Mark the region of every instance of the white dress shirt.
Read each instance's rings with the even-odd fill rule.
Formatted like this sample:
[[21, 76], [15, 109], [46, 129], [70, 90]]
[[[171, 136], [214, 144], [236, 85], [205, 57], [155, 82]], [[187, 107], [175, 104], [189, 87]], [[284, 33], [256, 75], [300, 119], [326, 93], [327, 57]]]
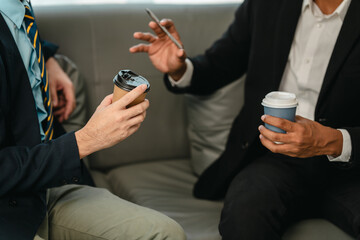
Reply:
[[[286, 65], [280, 85], [279, 90], [295, 93], [299, 103], [296, 114], [314, 121], [315, 109], [328, 64], [345, 17], [351, 0], [344, 0], [332, 14], [328, 15], [323, 14], [313, 0], [303, 0], [302, 11], [300, 16]], [[348, 162], [351, 156], [351, 140], [348, 131], [339, 128], [343, 137], [343, 144], [342, 153], [339, 157], [335, 158], [328, 156], [329, 161]], [[187, 70], [179, 81], [175, 81], [169, 76], [171, 84], [178, 87], [186, 87], [190, 85], [194, 67], [190, 60], [186, 59]]]

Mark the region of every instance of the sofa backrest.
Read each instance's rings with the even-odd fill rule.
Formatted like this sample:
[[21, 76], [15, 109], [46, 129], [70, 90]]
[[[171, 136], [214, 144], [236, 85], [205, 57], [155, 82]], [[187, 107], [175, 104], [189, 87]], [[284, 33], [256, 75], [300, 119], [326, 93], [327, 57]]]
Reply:
[[113, 91], [112, 79], [120, 69], [130, 69], [148, 79], [151, 84], [151, 90], [148, 95], [150, 102], [147, 118], [138, 132], [129, 138], [114, 147], [101, 151], [90, 156], [90, 164], [93, 169], [104, 170], [127, 163], [160, 159], [182, 158], [189, 157], [189, 145], [186, 134], [187, 123], [184, 101], [184, 96], [171, 94], [165, 88], [163, 82], [163, 74], [153, 68], [146, 54], [130, 54], [128, 50], [130, 46], [140, 43], [132, 37], [134, 31], [151, 31], [148, 27], [149, 18], [144, 10], [147, 6], [160, 18], [171, 18], [175, 23], [183, 42], [188, 55], [193, 56], [202, 52], [225, 31], [231, 21], [238, 4], [214, 5], [179, 5], [135, 4], [117, 4], [111, 5], [39, 6], [34, 6], [40, 31], [43, 38], [60, 45], [59, 52], [71, 58], [77, 65], [86, 80], [88, 99], [88, 109], [91, 115], [104, 97]]

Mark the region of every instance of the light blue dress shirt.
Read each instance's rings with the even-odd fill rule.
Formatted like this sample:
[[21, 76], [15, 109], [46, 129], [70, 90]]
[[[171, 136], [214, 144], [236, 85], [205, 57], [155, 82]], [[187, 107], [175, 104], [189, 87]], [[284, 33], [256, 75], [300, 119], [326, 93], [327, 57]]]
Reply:
[[23, 3], [18, 0], [1, 0], [0, 8], [0, 12], [5, 20], [14, 39], [16, 43], [20, 53], [29, 78], [32, 91], [35, 101], [40, 130], [41, 138], [43, 140], [45, 139], [45, 135], [41, 123], [47, 116], [43, 101], [41, 87], [41, 73], [39, 65], [37, 61], [37, 57], [36, 52], [27, 35], [26, 30], [25, 24], [23, 21], [25, 13], [25, 6], [30, 6], [25, 0]]

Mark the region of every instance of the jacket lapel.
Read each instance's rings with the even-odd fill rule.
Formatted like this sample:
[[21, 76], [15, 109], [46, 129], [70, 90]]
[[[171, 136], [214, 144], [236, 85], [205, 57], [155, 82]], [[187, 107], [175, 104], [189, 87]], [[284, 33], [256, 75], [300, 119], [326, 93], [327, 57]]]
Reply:
[[2, 54], [6, 62], [5, 66], [7, 70], [7, 79], [0, 79], [2, 81], [6, 81], [7, 95], [5, 99], [7, 99], [7, 104], [9, 104], [7, 112], [4, 113], [11, 124], [9, 131], [12, 131], [12, 135], [13, 139], [9, 140], [18, 145], [33, 146], [41, 142], [40, 131], [37, 114], [35, 106], [35, 102], [27, 72], [16, 44], [6, 23], [1, 14], [0, 15], [0, 39], [2, 47], [0, 45], [0, 54]]
[[287, 61], [290, 50], [295, 33], [297, 25], [301, 12], [302, 0], [284, 0], [278, 17], [278, 21], [276, 25], [275, 34], [274, 55], [273, 53], [274, 58], [273, 65], [274, 72], [273, 81], [274, 85], [274, 90], [278, 89]]
[[360, 0], [352, 0], [349, 7], [337, 40], [331, 57], [329, 63], [324, 79], [322, 87], [319, 95], [317, 107], [315, 112], [317, 113], [319, 106], [323, 101], [327, 91], [331, 85], [331, 83], [335, 80], [338, 73], [346, 58], [349, 54], [354, 45], [359, 38], [360, 32]]

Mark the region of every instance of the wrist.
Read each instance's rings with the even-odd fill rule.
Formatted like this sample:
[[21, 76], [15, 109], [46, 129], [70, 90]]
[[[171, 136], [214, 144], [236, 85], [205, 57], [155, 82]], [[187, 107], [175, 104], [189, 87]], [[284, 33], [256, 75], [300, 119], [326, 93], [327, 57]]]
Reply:
[[51, 69], [54, 63], [57, 63], [56, 59], [54, 57], [50, 57], [46, 60], [45, 64], [47, 69], [51, 68], [49, 69]]
[[185, 73], [187, 69], [187, 66], [185, 62], [183, 62], [183, 63], [179, 69], [175, 71], [170, 73], [170, 72], [168, 73], [170, 77], [176, 81], [180, 80]]
[[336, 129], [328, 128], [329, 129], [329, 133], [325, 135], [327, 140], [326, 148], [325, 153], [326, 151], [325, 155], [331, 156], [336, 158], [342, 154], [343, 144], [343, 137], [341, 131], [340, 131]]
[[96, 151], [94, 148], [95, 144], [92, 143], [92, 138], [83, 130], [85, 129], [81, 129], [75, 132], [76, 143], [77, 142], [80, 159], [81, 159], [87, 156]]

